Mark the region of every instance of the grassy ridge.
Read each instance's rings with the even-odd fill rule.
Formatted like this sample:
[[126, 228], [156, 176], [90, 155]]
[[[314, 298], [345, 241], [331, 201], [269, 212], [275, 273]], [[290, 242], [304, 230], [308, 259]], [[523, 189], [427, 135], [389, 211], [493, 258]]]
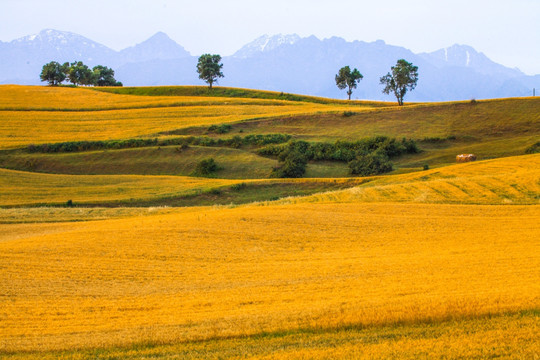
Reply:
[[[8, 169], [40, 172], [70, 174], [135, 174], [158, 175], [192, 175], [197, 164], [206, 158], [214, 158], [219, 164], [220, 170], [212, 176], [224, 178], [265, 178], [270, 175], [270, 171], [276, 164], [275, 158], [286, 149], [292, 146], [309, 160], [313, 161], [309, 166], [309, 177], [339, 177], [348, 175], [345, 164], [360, 154], [364, 155], [375, 150], [393, 159], [405, 153], [417, 153], [418, 149], [413, 141], [403, 139], [399, 141], [384, 137], [363, 139], [356, 142], [317, 143], [295, 142], [284, 143], [291, 138], [288, 134], [257, 135], [237, 136], [230, 138], [190, 137], [157, 139], [132, 139], [120, 141], [70, 142], [53, 144], [31, 145], [22, 150], [0, 152], [0, 166]], [[199, 144], [202, 146], [188, 146], [187, 144]], [[175, 144], [175, 146], [163, 146], [168, 144]], [[88, 151], [93, 149], [105, 151]], [[264, 146], [255, 150], [256, 146]]]
[[[0, 182], [4, 192], [0, 206], [47, 205], [61, 205], [70, 199], [81, 205], [134, 206], [184, 206], [239, 203], [254, 201], [274, 200], [288, 196], [309, 195], [317, 192], [335, 190], [356, 186], [355, 188], [338, 193], [329, 193], [293, 201], [304, 202], [355, 202], [394, 201], [439, 203], [496, 204], [538, 204], [540, 200], [540, 187], [536, 180], [540, 175], [540, 154], [498, 159], [391, 176], [334, 180], [330, 179], [267, 180], [253, 181], [174, 177], [170, 176], [112, 175], [58, 175], [30, 173], [6, 170], [0, 170]], [[77, 171], [81, 173], [103, 172], [112, 170], [137, 173], [179, 170], [181, 165], [187, 167], [186, 173], [193, 171], [195, 164], [187, 162], [182, 165], [181, 157], [174, 148], [150, 149], [131, 149], [106, 153], [63, 154], [59, 155], [38, 154], [34, 159], [40, 159], [38, 163], [56, 171]], [[242, 174], [256, 176], [255, 169], [259, 169], [262, 177], [266, 177], [274, 161], [234, 149], [192, 148], [186, 151], [201, 152], [197, 155], [192, 154], [185, 159], [214, 157], [220, 165], [230, 166], [228, 173], [225, 169], [218, 172], [218, 176]], [[347, 172], [346, 165], [333, 163], [308, 164], [308, 176], [323, 175], [330, 173]], [[244, 182], [248, 185], [237, 192], [227, 188]], [[176, 157], [174, 170], [167, 167], [172, 162], [167, 156]], [[253, 157], [258, 166], [245, 159], [246, 154]], [[157, 151], [161, 157], [154, 156]]]
[[187, 149], [179, 151], [177, 146], [156, 147], [77, 153], [49, 154], [17, 154], [0, 156], [1, 167], [28, 171], [79, 175], [90, 174], [111, 175], [116, 174], [139, 175], [178, 175], [189, 176], [195, 170], [197, 163], [204, 159], [212, 157], [223, 168], [215, 174], [220, 178], [233, 178], [237, 179], [256, 178], [267, 178], [272, 167], [276, 165], [276, 161], [245, 151], [237, 149], [191, 146]]
[[446, 138], [450, 136], [465, 140], [478, 141], [485, 137], [509, 137], [531, 135], [540, 136], [540, 98], [515, 98], [478, 101], [474, 104], [467, 102], [420, 104], [402, 108], [383, 108], [360, 112], [352, 116], [341, 116], [334, 114], [304, 115], [249, 121], [244, 121], [240, 127], [246, 133], [267, 133], [271, 128], [273, 132], [296, 135], [316, 139], [355, 139], [377, 135], [421, 139], [433, 137]]
[[147, 177], [143, 176], [124, 176], [120, 175], [104, 176], [85, 176], [41, 174], [30, 173], [0, 169], [0, 185], [2, 189], [2, 206], [39, 205], [65, 205], [68, 200], [83, 203], [97, 203], [136, 199], [150, 199], [163, 197], [182, 196], [193, 194], [199, 191], [210, 191], [212, 188], [235, 184], [241, 181], [235, 180], [208, 179], [162, 176]]
[[211, 90], [205, 86], [161, 86], [157, 87], [124, 87], [120, 88], [108, 87], [95, 88], [94, 90], [109, 93], [125, 95], [150, 96], [183, 96], [239, 98], [267, 99], [317, 103], [322, 104], [343, 104], [374, 107], [391, 106], [396, 106], [392, 103], [377, 101], [351, 101], [309, 96], [279, 92], [237, 88], [221, 87], [215, 87]]
[[276, 99], [252, 98], [243, 97], [215, 99], [207, 96], [146, 96], [120, 95], [112, 93], [95, 91], [91, 88], [78, 88], [48, 87], [8, 85], [0, 85], [0, 111], [43, 111], [66, 112], [122, 110], [155, 108], [176, 107], [205, 106], [221, 105], [230, 106], [257, 105], [281, 105], [290, 104], [290, 101]]
[[[297, 180], [293, 179], [273, 180], [233, 180], [196, 178], [173, 176], [109, 175], [65, 175], [41, 174], [0, 169], [0, 186], [2, 186], [2, 197], [0, 201], [0, 207], [49, 206], [66, 206], [67, 200], [72, 200], [75, 206], [110, 206], [117, 207], [126, 206], [130, 207], [151, 206], [191, 206], [221, 204], [227, 205], [232, 203], [237, 204], [256, 201], [276, 200], [280, 198], [295, 195], [307, 195], [319, 192], [347, 188], [362, 183], [364, 179], [309, 179]], [[24, 213], [19, 211], [19, 215], [25, 217]]]
[[[13, 148], [35, 144], [71, 141], [88, 141], [121, 139], [141, 137], [173, 130], [182, 127], [203, 126], [207, 129], [211, 124], [231, 123], [249, 119], [304, 113], [316, 113], [320, 111], [336, 111], [324, 105], [310, 104], [303, 104], [297, 105], [292, 103], [284, 106], [269, 105], [237, 106], [203, 106], [104, 111], [96, 112], [47, 112], [25, 111], [0, 111], [0, 149]], [[28, 133], [29, 128], [34, 130]]]
[[540, 155], [536, 154], [455, 165], [426, 171], [398, 175], [373, 178], [368, 182], [351, 189], [333, 193], [319, 194], [304, 198], [287, 200], [288, 203], [293, 202], [303, 203], [316, 202], [396, 202], [462, 204], [540, 204]]

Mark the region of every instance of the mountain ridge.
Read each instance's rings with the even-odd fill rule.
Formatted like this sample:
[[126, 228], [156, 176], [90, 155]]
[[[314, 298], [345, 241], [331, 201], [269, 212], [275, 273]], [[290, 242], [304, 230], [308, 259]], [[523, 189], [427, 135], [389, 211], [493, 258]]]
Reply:
[[[353, 98], [379, 100], [391, 100], [388, 96], [382, 94], [378, 78], [388, 72], [398, 59], [403, 58], [418, 66], [420, 74], [417, 88], [405, 97], [410, 101], [438, 101], [520, 96], [530, 95], [533, 87], [540, 88], [537, 83], [540, 76], [527, 76], [518, 69], [506, 67], [496, 63], [470, 46], [456, 44], [427, 53], [415, 53], [403, 47], [388, 44], [381, 40], [367, 42], [358, 40], [348, 41], [339, 37], [320, 39], [315, 36], [301, 37], [296, 34], [261, 35], [231, 55], [223, 57], [225, 77], [219, 83], [225, 86], [254, 88], [336, 98], [342, 98], [346, 95], [335, 87], [334, 77], [340, 67], [347, 65], [358, 68], [365, 77], [353, 93]], [[116, 51], [73, 32], [45, 29], [37, 34], [25, 36], [8, 42], [0, 42], [0, 83], [40, 84], [39, 74], [44, 63], [55, 60], [60, 62], [80, 60], [91, 66], [99, 64], [115, 68], [117, 79], [130, 86], [159, 85], [197, 85], [201, 83], [195, 71], [197, 57], [192, 55], [163, 32], [158, 32], [144, 41], [127, 48]]]

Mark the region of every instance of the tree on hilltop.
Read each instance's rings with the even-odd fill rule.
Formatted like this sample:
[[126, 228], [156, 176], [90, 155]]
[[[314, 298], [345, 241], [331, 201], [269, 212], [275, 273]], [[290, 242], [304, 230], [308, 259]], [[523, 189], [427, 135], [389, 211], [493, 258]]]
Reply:
[[122, 86], [122, 83], [117, 81], [114, 77], [115, 73], [113, 69], [100, 65], [98, 65], [93, 68], [94, 80], [94, 86]]
[[217, 82], [217, 79], [224, 77], [223, 73], [220, 71], [223, 67], [223, 63], [220, 63], [221, 59], [220, 55], [203, 54], [199, 57], [197, 65], [197, 71], [199, 75], [199, 78], [203, 80], [209, 84], [209, 88], [212, 89], [213, 82]]
[[94, 85], [94, 74], [92, 70], [86, 65], [81, 61], [72, 62], [67, 70], [67, 76], [70, 82], [75, 85]]
[[43, 66], [40, 76], [41, 81], [47, 81], [50, 86], [57, 86], [64, 81], [66, 77], [65, 72], [64, 66], [55, 61], [51, 61]]
[[342, 90], [348, 87], [347, 95], [349, 100], [351, 99], [352, 89], [356, 88], [358, 83], [363, 79], [363, 76], [356, 68], [351, 71], [350, 66], [345, 66], [340, 69], [338, 73], [335, 77], [336, 84], [339, 89]]
[[382, 92], [389, 95], [391, 91], [396, 96], [399, 106], [403, 106], [403, 99], [408, 90], [412, 90], [416, 87], [418, 79], [418, 67], [414, 66], [410, 63], [403, 59], [397, 61], [396, 65], [391, 67], [391, 74], [390, 72], [386, 75], [380, 78], [380, 84], [385, 85], [385, 87]]
[[91, 69], [81, 61], [76, 61], [72, 63], [66, 62], [61, 65], [58, 62], [52, 61], [49, 63], [44, 65], [40, 75], [41, 81], [47, 81], [52, 86], [57, 86], [67, 79], [74, 85], [99, 86], [124, 86], [114, 78], [114, 70], [105, 66], [98, 65]]

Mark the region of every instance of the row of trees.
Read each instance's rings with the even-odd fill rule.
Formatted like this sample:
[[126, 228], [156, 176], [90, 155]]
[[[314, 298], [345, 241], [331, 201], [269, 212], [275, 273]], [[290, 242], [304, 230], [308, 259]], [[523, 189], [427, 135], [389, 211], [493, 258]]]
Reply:
[[[46, 81], [52, 86], [57, 86], [67, 79], [74, 85], [97, 86], [122, 86], [122, 83], [114, 80], [114, 70], [104, 66], [98, 65], [91, 69], [80, 61], [62, 64], [53, 61], [44, 65], [40, 77], [42, 81]], [[396, 96], [399, 106], [403, 105], [403, 99], [408, 90], [413, 90], [416, 86], [418, 79], [418, 67], [400, 58], [395, 66], [391, 66], [391, 72], [380, 78], [380, 83], [386, 86], [382, 92], [388, 94], [392, 93]], [[197, 69], [200, 78], [208, 83], [210, 90], [217, 80], [224, 77], [222, 70], [221, 56], [216, 54], [203, 54], [198, 58]], [[335, 78], [336, 84], [339, 89], [346, 89], [349, 101], [353, 91], [364, 77], [355, 67], [352, 71], [348, 65], [341, 68]]]
[[[412, 90], [416, 87], [418, 79], [418, 67], [410, 63], [403, 59], [397, 61], [396, 65], [391, 67], [391, 72], [380, 78], [380, 84], [385, 85], [385, 87], [381, 92], [388, 94], [392, 93], [395, 95], [399, 105], [402, 106], [404, 97], [408, 90]], [[351, 71], [350, 66], [346, 66], [341, 68], [335, 78], [337, 87], [342, 90], [348, 87], [347, 94], [350, 101], [353, 89], [356, 88], [359, 82], [363, 79], [363, 75], [355, 68]]]
[[65, 62], [63, 65], [55, 61], [51, 61], [43, 66], [40, 76], [41, 81], [47, 82], [52, 86], [58, 86], [67, 79], [71, 83], [76, 86], [78, 85], [89, 86], [122, 86], [123, 84], [114, 78], [114, 70], [105, 66], [99, 65], [96, 66], [91, 69], [81, 61], [76, 61], [71, 63]]

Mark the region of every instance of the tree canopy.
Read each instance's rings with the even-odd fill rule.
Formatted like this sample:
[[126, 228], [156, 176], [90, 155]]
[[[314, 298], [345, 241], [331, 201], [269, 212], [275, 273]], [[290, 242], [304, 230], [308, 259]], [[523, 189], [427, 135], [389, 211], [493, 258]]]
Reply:
[[418, 67], [414, 66], [410, 63], [403, 59], [397, 61], [396, 65], [391, 67], [391, 74], [390, 72], [386, 75], [380, 78], [380, 84], [385, 85], [383, 93], [389, 94], [392, 92], [396, 97], [399, 105], [403, 106], [403, 99], [408, 90], [412, 90], [416, 87], [418, 79]]
[[51, 61], [43, 66], [40, 76], [41, 81], [46, 81], [52, 86], [57, 86], [65, 80], [66, 76], [64, 66], [55, 61]]
[[67, 73], [67, 77], [70, 82], [74, 85], [92, 85], [94, 81], [92, 80], [94, 75], [91, 69], [81, 61], [76, 61], [68, 65], [69, 67]]
[[61, 65], [57, 61], [52, 61], [43, 66], [42, 71], [40, 75], [41, 81], [47, 81], [52, 86], [57, 86], [67, 79], [70, 82], [74, 85], [99, 86], [122, 86], [122, 83], [115, 80], [114, 77], [114, 70], [102, 65], [98, 65], [91, 69], [81, 61], [77, 61], [70, 63], [66, 62]]
[[347, 95], [349, 100], [351, 99], [352, 89], [356, 88], [358, 83], [363, 79], [363, 75], [355, 68], [351, 71], [350, 66], [346, 66], [341, 68], [335, 78], [336, 84], [338, 88], [342, 90], [348, 87]]
[[94, 84], [97, 86], [122, 86], [122, 83], [117, 81], [114, 77], [115, 73], [113, 69], [100, 65], [98, 65], [93, 68]]
[[199, 78], [203, 80], [209, 84], [209, 88], [212, 89], [213, 82], [217, 82], [217, 79], [224, 77], [223, 73], [221, 71], [223, 64], [219, 62], [221, 62], [221, 56], [216, 54], [204, 54], [199, 57], [197, 65], [197, 71], [199, 75]]

